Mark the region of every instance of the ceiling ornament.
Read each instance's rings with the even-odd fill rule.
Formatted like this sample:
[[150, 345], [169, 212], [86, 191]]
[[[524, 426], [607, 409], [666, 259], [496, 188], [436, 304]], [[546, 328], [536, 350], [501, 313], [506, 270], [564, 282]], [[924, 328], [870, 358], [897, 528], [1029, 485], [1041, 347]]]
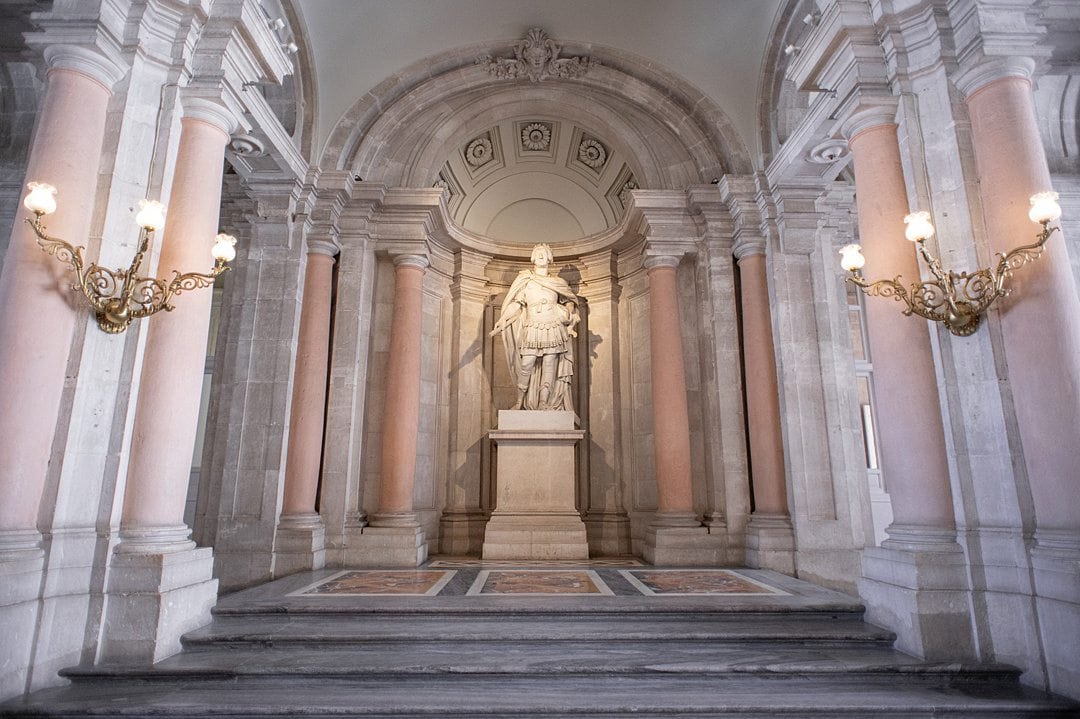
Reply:
[[468, 144], [465, 155], [467, 162], [474, 167], [480, 167], [490, 162], [493, 158], [493, 150], [491, 140], [485, 135], [475, 139]]
[[229, 144], [229, 149], [238, 155], [246, 157], [263, 157], [266, 153], [265, 146], [258, 138], [251, 135], [243, 134], [239, 134], [231, 137]]
[[527, 125], [521, 130], [521, 136], [522, 148], [528, 151], [545, 151], [549, 149], [551, 140], [551, 127], [548, 123], [535, 122]]
[[514, 47], [515, 58], [494, 58], [488, 53], [477, 58], [476, 64], [482, 65], [487, 72], [500, 79], [515, 79], [527, 76], [532, 83], [551, 77], [563, 79], [576, 79], [586, 74], [591, 66], [601, 64], [585, 56], [579, 56], [568, 58], [558, 58], [562, 47], [543, 30], [539, 28], [533, 28]]
[[808, 157], [809, 161], [818, 164], [831, 164], [848, 156], [850, 151], [847, 144], [844, 140], [836, 139], [830, 139], [819, 144], [810, 150]]
[[597, 140], [590, 138], [586, 138], [581, 141], [578, 151], [578, 157], [580, 161], [594, 169], [600, 169], [606, 161], [607, 157], [607, 152], [603, 145]]

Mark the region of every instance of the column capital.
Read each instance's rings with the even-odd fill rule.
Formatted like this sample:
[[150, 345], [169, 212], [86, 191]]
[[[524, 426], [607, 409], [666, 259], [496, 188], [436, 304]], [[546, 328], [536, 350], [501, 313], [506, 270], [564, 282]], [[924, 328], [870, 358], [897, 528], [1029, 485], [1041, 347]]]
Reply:
[[954, 83], [967, 100], [973, 95], [990, 84], [999, 80], [1010, 78], [1018, 78], [1030, 81], [1034, 76], [1036, 68], [1036, 61], [1032, 57], [992, 57], [967, 69], [954, 78]]
[[43, 52], [45, 61], [49, 71], [56, 70], [68, 70], [82, 74], [103, 85], [111, 92], [114, 85], [126, 75], [128, 68], [123, 65], [119, 57], [115, 57], [99, 48], [80, 45], [59, 44], [46, 47]]
[[650, 272], [655, 269], [666, 268], [677, 268], [681, 261], [681, 257], [676, 255], [648, 255], [643, 259], [643, 264], [646, 270]]
[[426, 255], [414, 254], [398, 254], [391, 256], [395, 269], [411, 268], [420, 270], [422, 273], [430, 265], [430, 261]]
[[233, 112], [222, 104], [207, 98], [184, 93], [181, 98], [181, 102], [183, 109], [183, 118], [199, 120], [210, 124], [231, 136], [237, 127], [238, 123]]
[[764, 255], [766, 252], [766, 246], [765, 237], [748, 237], [745, 241], [737, 243], [733, 248], [733, 254], [738, 261], [751, 256]]
[[895, 125], [899, 101], [898, 96], [882, 96], [874, 95], [866, 98], [851, 109], [841, 123], [841, 132], [850, 145], [851, 141], [862, 132], [884, 126]]
[[340, 246], [332, 239], [314, 239], [309, 237], [306, 242], [307, 248], [307, 252], [310, 256], [315, 254], [328, 256], [332, 258], [336, 257], [340, 252]]

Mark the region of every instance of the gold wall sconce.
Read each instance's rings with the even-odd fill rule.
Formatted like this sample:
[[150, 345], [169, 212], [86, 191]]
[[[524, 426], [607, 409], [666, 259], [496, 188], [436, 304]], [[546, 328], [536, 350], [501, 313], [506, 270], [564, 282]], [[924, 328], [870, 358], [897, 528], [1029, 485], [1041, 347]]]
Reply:
[[969, 336], [978, 329], [984, 312], [997, 298], [1007, 296], [1011, 290], [1005, 287], [1005, 282], [1012, 272], [1040, 256], [1047, 241], [1056, 228], [1048, 225], [1061, 216], [1061, 210], [1056, 192], [1042, 192], [1030, 197], [1029, 219], [1043, 226], [1034, 243], [1018, 247], [1005, 254], [1000, 254], [996, 267], [981, 269], [971, 273], [945, 270], [937, 259], [926, 248], [925, 243], [935, 232], [928, 212], [916, 212], [905, 216], [905, 237], [916, 244], [917, 250], [933, 276], [933, 280], [912, 283], [906, 290], [900, 278], [871, 281], [864, 280], [860, 272], [866, 261], [858, 244], [849, 244], [840, 250], [842, 268], [851, 274], [846, 278], [869, 296], [891, 297], [906, 304], [903, 315], [916, 314], [930, 320], [941, 322], [956, 336]]
[[174, 270], [174, 276], [169, 280], [142, 277], [138, 273], [156, 230], [164, 226], [166, 208], [161, 202], [142, 199], [135, 220], [141, 229], [138, 249], [129, 268], [110, 270], [93, 263], [86, 264], [82, 254], [85, 248], [48, 235], [41, 218], [56, 211], [56, 188], [45, 183], [30, 182], [23, 205], [35, 215], [27, 219], [42, 250], [68, 266], [75, 274], [76, 280], [71, 287], [84, 295], [95, 312], [98, 326], [109, 334], [123, 333], [133, 320], [150, 316], [161, 310], [173, 311], [172, 298], [186, 291], [211, 286], [216, 278], [229, 269], [227, 263], [235, 258], [235, 238], [226, 234], [218, 234], [211, 252], [215, 264], [208, 273], [182, 273]]

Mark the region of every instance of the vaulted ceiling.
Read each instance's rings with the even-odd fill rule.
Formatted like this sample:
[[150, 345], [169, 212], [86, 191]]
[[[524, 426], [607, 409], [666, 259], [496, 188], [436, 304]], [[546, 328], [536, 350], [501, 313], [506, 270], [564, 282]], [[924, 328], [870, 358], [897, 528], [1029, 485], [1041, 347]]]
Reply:
[[448, 50], [478, 43], [517, 42], [530, 28], [539, 27], [561, 42], [587, 48], [591, 43], [634, 53], [679, 76], [707, 95], [729, 116], [748, 147], [755, 147], [755, 109], [765, 43], [781, 0], [296, 0], [307, 41], [314, 57], [317, 87], [316, 148], [321, 148], [330, 131], [348, 107], [374, 87], [414, 63]]

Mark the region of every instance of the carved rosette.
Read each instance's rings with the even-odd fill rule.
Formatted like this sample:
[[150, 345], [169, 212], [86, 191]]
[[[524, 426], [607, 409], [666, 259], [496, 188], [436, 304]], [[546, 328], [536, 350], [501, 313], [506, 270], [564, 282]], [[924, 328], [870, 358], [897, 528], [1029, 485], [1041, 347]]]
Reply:
[[549, 149], [552, 135], [551, 127], [548, 123], [534, 122], [525, 126], [521, 132], [521, 137], [522, 149], [528, 151], [545, 151]]
[[477, 138], [473, 140], [467, 145], [465, 154], [466, 160], [472, 167], [480, 167], [490, 162], [493, 158], [493, 149], [491, 139], [485, 135]]
[[600, 63], [585, 56], [558, 58], [562, 47], [541, 28], [533, 28], [527, 34], [514, 48], [514, 58], [493, 58], [489, 53], [478, 57], [475, 63], [483, 66], [488, 73], [500, 79], [514, 79], [526, 77], [532, 82], [538, 82], [549, 77], [564, 79], [576, 79], [586, 74], [591, 65]]
[[593, 138], [585, 137], [581, 142], [578, 149], [578, 159], [588, 166], [596, 170], [602, 168], [607, 159], [607, 150], [600, 142]]

